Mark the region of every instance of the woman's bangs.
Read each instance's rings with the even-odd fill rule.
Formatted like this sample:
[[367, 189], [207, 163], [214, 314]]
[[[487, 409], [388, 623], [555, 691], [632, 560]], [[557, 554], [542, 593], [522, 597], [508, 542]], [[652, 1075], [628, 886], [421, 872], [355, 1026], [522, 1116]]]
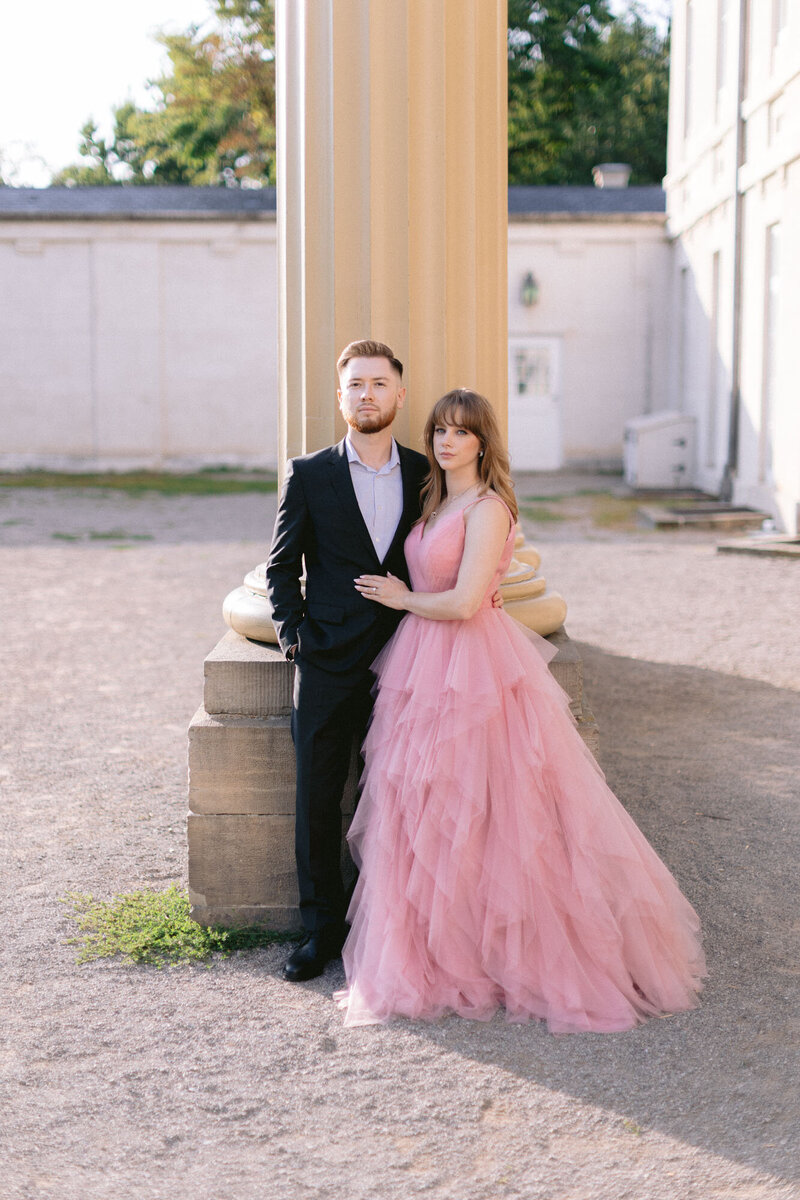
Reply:
[[432, 426], [447, 425], [463, 428], [477, 435], [479, 434], [479, 413], [469, 410], [475, 407], [469, 404], [467, 397], [448, 395], [438, 401], [431, 415]]

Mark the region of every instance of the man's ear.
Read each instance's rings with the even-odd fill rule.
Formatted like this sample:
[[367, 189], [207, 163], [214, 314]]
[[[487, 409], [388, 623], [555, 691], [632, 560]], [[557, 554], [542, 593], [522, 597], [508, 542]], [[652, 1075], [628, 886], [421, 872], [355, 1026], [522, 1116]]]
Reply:
[[406, 389], [407, 388], [403, 387], [398, 390], [397, 395], [397, 405], [398, 409], [403, 407], [406, 395]]

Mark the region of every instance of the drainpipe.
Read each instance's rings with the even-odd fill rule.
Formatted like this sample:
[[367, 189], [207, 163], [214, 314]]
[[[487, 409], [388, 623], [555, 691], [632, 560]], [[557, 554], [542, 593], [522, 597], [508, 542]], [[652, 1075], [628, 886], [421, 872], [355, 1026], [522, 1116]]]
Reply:
[[720, 486], [720, 499], [726, 503], [732, 501], [734, 484], [738, 465], [739, 433], [741, 398], [741, 320], [743, 265], [743, 197], [740, 180], [740, 170], [744, 161], [744, 146], [745, 124], [742, 111], [746, 81], [746, 55], [749, 0], [739, 0], [739, 22], [735, 153], [734, 222], [733, 313], [731, 368], [731, 383], [727, 458]]

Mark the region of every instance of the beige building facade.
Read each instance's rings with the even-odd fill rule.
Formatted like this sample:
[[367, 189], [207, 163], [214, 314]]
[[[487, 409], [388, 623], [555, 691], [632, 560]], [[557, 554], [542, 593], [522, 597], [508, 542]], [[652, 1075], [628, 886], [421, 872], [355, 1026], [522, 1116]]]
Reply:
[[800, 501], [800, 409], [793, 367], [793, 342], [800, 319], [800, 7], [785, 0], [675, 0], [673, 19], [667, 195], [668, 230], [674, 246], [671, 271], [669, 407], [695, 416], [699, 441], [694, 482], [703, 489], [771, 512], [782, 529], [796, 534]]
[[[104, 189], [2, 190], [0, 202], [0, 468], [126, 469], [141, 466], [173, 468], [218, 464], [276, 467], [278, 460], [278, 389], [277, 238], [274, 195], [221, 189]], [[541, 470], [575, 462], [615, 465], [621, 461], [624, 420], [665, 404], [669, 257], [661, 189], [599, 189], [590, 187], [509, 190], [508, 277], [509, 440], [516, 467]], [[468, 362], [459, 383], [472, 383]]]

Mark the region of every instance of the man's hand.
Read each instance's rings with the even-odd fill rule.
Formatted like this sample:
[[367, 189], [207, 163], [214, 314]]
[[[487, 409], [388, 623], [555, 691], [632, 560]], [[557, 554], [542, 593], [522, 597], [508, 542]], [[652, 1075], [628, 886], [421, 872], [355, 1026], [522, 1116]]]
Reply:
[[498, 588], [493, 594], [492, 599], [492, 607], [496, 609], [503, 609], [504, 603], [501, 592]]

